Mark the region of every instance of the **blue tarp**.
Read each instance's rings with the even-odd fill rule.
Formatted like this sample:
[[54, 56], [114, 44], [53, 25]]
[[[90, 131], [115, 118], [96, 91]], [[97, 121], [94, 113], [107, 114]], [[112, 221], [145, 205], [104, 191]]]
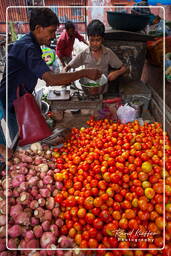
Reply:
[[[165, 5], [171, 5], [171, 0], [149, 0], [148, 3], [150, 5], [154, 5], [158, 4]], [[136, 3], [143, 1], [141, 0], [135, 0], [135, 2], [138, 2]]]

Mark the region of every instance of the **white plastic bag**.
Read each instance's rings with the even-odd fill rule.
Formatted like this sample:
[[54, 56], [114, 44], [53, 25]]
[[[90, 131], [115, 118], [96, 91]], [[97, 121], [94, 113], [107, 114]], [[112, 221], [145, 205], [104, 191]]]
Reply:
[[136, 118], [136, 110], [130, 106], [126, 103], [124, 106], [120, 106], [117, 111], [117, 114], [118, 118], [121, 122], [123, 124], [134, 121]]

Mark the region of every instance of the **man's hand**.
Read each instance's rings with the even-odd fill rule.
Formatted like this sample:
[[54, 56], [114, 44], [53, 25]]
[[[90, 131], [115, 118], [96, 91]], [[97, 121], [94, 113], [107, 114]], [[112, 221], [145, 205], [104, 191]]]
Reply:
[[115, 80], [118, 76], [118, 72], [116, 71], [111, 72], [108, 76], [108, 80], [110, 81]]
[[64, 67], [63, 70], [64, 72], [68, 72], [68, 71], [71, 67], [68, 65]]
[[90, 79], [95, 80], [99, 79], [101, 77], [102, 73], [102, 72], [96, 69], [85, 69], [84, 72], [84, 76]]
[[108, 75], [108, 80], [110, 81], [114, 80], [118, 77], [123, 74], [127, 71], [127, 67], [123, 65], [119, 70], [113, 71]]

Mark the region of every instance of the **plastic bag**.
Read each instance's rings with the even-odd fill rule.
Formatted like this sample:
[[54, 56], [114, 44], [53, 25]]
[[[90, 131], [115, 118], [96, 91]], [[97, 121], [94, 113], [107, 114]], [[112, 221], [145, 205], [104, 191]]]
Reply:
[[123, 124], [134, 121], [136, 118], [136, 110], [128, 105], [128, 104], [123, 105], [125, 106], [120, 106], [117, 111], [117, 114], [118, 118], [121, 122]]

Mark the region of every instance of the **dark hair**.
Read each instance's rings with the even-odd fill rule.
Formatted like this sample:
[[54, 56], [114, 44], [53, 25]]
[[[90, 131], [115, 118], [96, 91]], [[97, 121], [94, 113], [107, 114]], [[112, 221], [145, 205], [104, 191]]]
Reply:
[[88, 37], [91, 36], [99, 36], [104, 37], [105, 27], [103, 23], [99, 20], [97, 19], [92, 20], [90, 23], [89, 23], [87, 27], [87, 31]]
[[71, 28], [75, 29], [75, 26], [73, 22], [71, 21], [67, 21], [65, 24], [65, 29], [68, 30]]
[[39, 25], [43, 27], [47, 27], [53, 25], [59, 25], [59, 21], [57, 15], [49, 8], [33, 8], [31, 12], [29, 26], [30, 24], [30, 30], [33, 31], [35, 30], [36, 25]]

